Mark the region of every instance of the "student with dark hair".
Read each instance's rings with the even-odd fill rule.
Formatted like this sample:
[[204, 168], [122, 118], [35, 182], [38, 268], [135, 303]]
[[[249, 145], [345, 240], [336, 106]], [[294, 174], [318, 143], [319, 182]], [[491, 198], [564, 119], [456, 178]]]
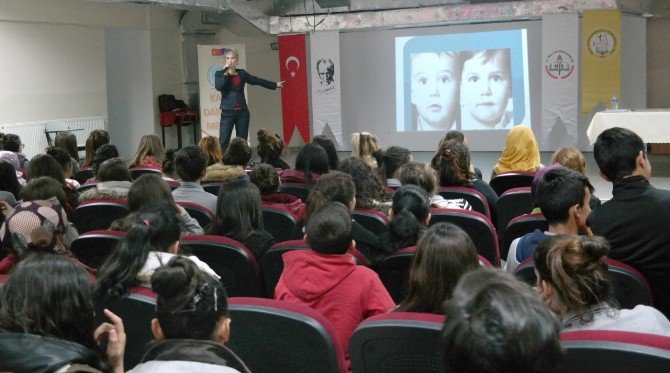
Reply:
[[541, 301], [529, 286], [519, 281], [510, 274], [504, 273], [496, 269], [478, 269], [462, 276], [446, 306], [446, 315], [440, 347], [444, 371], [464, 373], [495, 373], [499, 372], [514, 373], [539, 373], [560, 371], [564, 353], [559, 338], [559, 325], [555, 317]]
[[101, 164], [105, 161], [112, 158], [118, 158], [119, 154], [117, 149], [115, 145], [104, 144], [99, 147], [95, 152], [92, 159], [91, 168], [94, 173], [94, 178], [87, 180], [87, 183], [93, 181], [98, 180], [98, 170]]
[[17, 202], [20, 198], [21, 185], [19, 183], [14, 167], [9, 163], [0, 161], [0, 200], [3, 200], [7, 202], [12, 206], [16, 205]]
[[[467, 140], [464, 134], [457, 130], [451, 130], [446, 133], [444, 138], [439, 142], [438, 149], [439, 149], [443, 143], [450, 140], [454, 140], [462, 144], [467, 146]], [[470, 170], [472, 174], [477, 178], [475, 179], [483, 180], [482, 174], [481, 170], [477, 168], [470, 164]]]
[[80, 203], [88, 200], [95, 199], [127, 200], [129, 191], [132, 185], [132, 179], [126, 163], [120, 158], [112, 158], [105, 161], [99, 166], [98, 173], [99, 182], [95, 184], [95, 186], [80, 193], [79, 198]]
[[191, 234], [195, 235], [204, 234], [204, 231], [196, 219], [192, 218], [184, 208], [176, 204], [172, 195], [169, 187], [159, 175], [153, 174], [144, 174], [134, 181], [128, 192], [128, 207], [130, 214], [113, 222], [109, 229], [119, 231], [128, 231], [134, 222], [136, 213], [153, 205], [167, 204], [174, 209], [175, 215], [179, 222], [179, 227], [182, 235], [187, 235]]
[[181, 181], [181, 185], [172, 192], [174, 200], [178, 202], [188, 202], [195, 203], [204, 207], [213, 212], [217, 210], [217, 196], [207, 192], [203, 188], [200, 183], [206, 172], [206, 159], [205, 154], [201, 149], [196, 146], [186, 146], [177, 151], [175, 158], [175, 163], [176, 171]]
[[[152, 276], [157, 268], [165, 264], [178, 253], [180, 232], [177, 212], [173, 206], [166, 204], [152, 205], [133, 214], [132, 224], [119, 244], [102, 265], [97, 274], [97, 280], [94, 286], [94, 292], [99, 299], [103, 299], [107, 297], [119, 297], [125, 295], [132, 287], [139, 286], [149, 287]], [[206, 264], [192, 256], [187, 258], [197, 264], [199, 268], [214, 276], [218, 279], [217, 275]]]
[[463, 209], [472, 210], [472, 206], [464, 198], [450, 199], [446, 199], [437, 193], [437, 175], [435, 170], [427, 164], [415, 162], [410, 162], [402, 166], [398, 171], [398, 180], [401, 185], [411, 184], [419, 186], [425, 190], [429, 195], [432, 208], [442, 208]]
[[[355, 207], [356, 203], [355, 192], [355, 186], [351, 175], [337, 171], [333, 171], [318, 180], [311, 189], [307, 201], [307, 218], [322, 206], [329, 202], [339, 202], [348, 208], [351, 215]], [[370, 265], [374, 265], [383, 254], [380, 250], [379, 236], [369, 231], [356, 221], [352, 220], [352, 236], [356, 243], [356, 249], [364, 255]]]
[[[54, 158], [59, 165], [64, 178], [66, 183], [70, 187], [75, 189], [80, 187], [79, 181], [72, 179], [73, 171], [73, 166], [72, 159], [69, 155], [66, 150], [61, 148], [55, 147], [51, 147], [46, 149], [46, 154]], [[78, 164], [77, 162], [77, 167], [79, 167]]]
[[533, 256], [536, 246], [551, 236], [558, 234], [577, 234], [581, 231], [587, 231], [586, 221], [591, 211], [589, 201], [593, 187], [584, 175], [568, 168], [560, 167], [549, 171], [539, 180], [535, 199], [535, 203], [541, 210], [549, 225], [548, 231], [544, 232], [538, 229], [512, 241], [504, 268], [507, 272], [514, 272], [520, 263]]
[[498, 197], [495, 191], [487, 184], [481, 180], [475, 178], [470, 168], [470, 152], [467, 146], [455, 140], [449, 140], [442, 143], [432, 160], [431, 165], [437, 172], [440, 186], [448, 187], [452, 186], [459, 187], [467, 187], [478, 191], [486, 198], [491, 216], [492, 224], [496, 225], [497, 211], [496, 206]]
[[312, 184], [316, 181], [323, 175], [328, 173], [330, 169], [328, 154], [324, 148], [315, 143], [308, 143], [301, 149], [296, 158], [295, 169], [284, 170], [280, 175], [283, 182], [294, 182]]
[[[97, 372], [101, 371], [124, 372], [123, 361], [126, 337], [122, 320], [107, 309], [103, 314], [112, 321], [95, 328], [94, 306], [91, 295], [89, 275], [71, 260], [53, 255], [33, 255], [18, 264], [7, 280], [0, 295], [0, 371], [25, 372]], [[99, 346], [102, 342], [108, 343], [105, 351]]]
[[24, 175], [25, 174], [24, 169], [20, 168], [20, 164], [19, 157], [14, 153], [10, 151], [4, 150], [0, 150], [0, 162], [10, 164], [13, 168], [15, 172], [15, 176], [20, 185], [23, 186], [26, 184], [26, 179]]
[[207, 229], [207, 234], [223, 236], [239, 241], [252, 252], [257, 260], [274, 245], [275, 241], [271, 234], [263, 229], [263, 220], [260, 193], [257, 187], [252, 183], [242, 180], [234, 180], [221, 185], [217, 201], [216, 218]]
[[397, 172], [401, 166], [412, 161], [413, 159], [411, 153], [408, 149], [398, 146], [392, 146], [385, 150], [379, 150], [373, 153], [373, 155], [377, 161], [379, 177], [386, 186], [393, 187], [398, 187], [401, 185], [397, 178]]
[[240, 372], [230, 366], [242, 368], [244, 372], [250, 372], [243, 362], [229, 349], [223, 345], [229, 338], [231, 330], [226, 292], [221, 282], [203, 272], [189, 259], [177, 256], [155, 271], [151, 279], [152, 290], [157, 294], [156, 315], [151, 324], [151, 330], [157, 341], [149, 345], [141, 363], [129, 372], [138, 373], [165, 371], [230, 372]]
[[26, 185], [21, 192], [21, 198], [23, 202], [30, 201], [55, 199], [63, 208], [67, 205], [66, 196], [61, 184], [56, 180], [50, 177], [45, 176], [31, 179]]
[[266, 163], [278, 169], [286, 170], [291, 168], [281, 157], [284, 151], [284, 144], [279, 136], [265, 129], [262, 129], [257, 132], [257, 152], [261, 159], [261, 163]]
[[329, 166], [331, 170], [337, 170], [339, 165], [339, 159], [335, 145], [333, 141], [329, 138], [324, 135], [318, 135], [313, 138], [312, 142], [319, 145], [323, 147], [327, 154], [329, 162]]
[[15, 134], [5, 134], [4, 139], [2, 146], [2, 150], [10, 151], [16, 154], [18, 159], [18, 169], [25, 169], [28, 163], [28, 160], [22, 152], [23, 147], [24, 147], [19, 136]]
[[261, 163], [256, 166], [249, 175], [250, 181], [258, 187], [261, 194], [262, 204], [263, 207], [280, 207], [288, 209], [296, 219], [298, 221], [302, 221], [306, 215], [306, 205], [299, 197], [289, 194], [279, 193], [279, 189], [281, 182], [280, 178], [275, 168], [269, 164]]
[[430, 199], [426, 191], [415, 185], [403, 185], [394, 193], [392, 207], [388, 212], [390, 221], [388, 226], [388, 230], [381, 235], [381, 248], [386, 254], [390, 254], [400, 249], [416, 245], [421, 234], [427, 227], [431, 217], [430, 210]]
[[594, 157], [604, 178], [613, 183], [612, 199], [593, 210], [587, 221], [594, 234], [605, 237], [611, 245], [610, 257], [635, 267], [649, 280], [656, 307], [667, 316], [670, 316], [670, 239], [670, 231], [667, 227], [670, 215], [670, 191], [656, 189], [650, 184], [651, 176], [651, 168], [642, 139], [632, 131], [616, 127], [602, 132], [598, 137], [594, 146]]
[[[86, 141], [85, 146], [85, 158], [82, 167], [84, 169], [92, 168], [92, 165], [95, 152], [103, 145], [109, 144], [110, 140], [108, 132], [105, 130], [92, 130], [89, 136]], [[118, 153], [117, 155], [113, 157], [118, 157]]]
[[349, 174], [354, 181], [356, 190], [356, 208], [373, 209], [385, 214], [387, 214], [391, 198], [389, 194], [384, 190], [384, 186], [369, 166], [367, 166], [361, 158], [351, 157], [342, 161], [340, 165], [339, 171]]
[[393, 301], [376, 274], [371, 269], [357, 265], [347, 251], [354, 246], [349, 210], [339, 202], [330, 202], [323, 205], [312, 214], [307, 222], [305, 240], [310, 246], [311, 250], [294, 250], [283, 255], [284, 269], [275, 290], [275, 299], [304, 304], [319, 312], [330, 321], [336, 332], [337, 343], [340, 343], [345, 352], [345, 359], [349, 361], [349, 340], [355, 328], [365, 319], [371, 316], [385, 313], [395, 306]]
[[52, 178], [59, 182], [65, 194], [67, 203], [74, 209], [78, 204], [78, 200], [79, 192], [67, 185], [59, 164], [54, 158], [46, 154], [39, 154], [31, 159], [26, 170], [29, 180], [33, 178], [47, 176]]
[[451, 223], [438, 223], [427, 229], [418, 242], [416, 251], [413, 256], [409, 274], [406, 297], [394, 311], [399, 312], [416, 312], [440, 314], [444, 314], [445, 301], [451, 298], [453, 291], [461, 276], [470, 271], [479, 268], [479, 263], [477, 254], [474, 244], [465, 231]]
[[545, 241], [538, 246], [534, 256], [537, 281], [536, 287], [545, 303], [561, 320], [563, 331], [588, 329], [593, 330], [617, 330], [670, 336], [670, 321], [657, 310], [649, 306], [639, 305], [632, 309], [618, 309], [612, 297], [612, 286], [609, 279], [608, 266], [604, 259], [609, 254], [609, 245], [603, 237], [581, 237], [573, 235], [557, 235]]
[[[574, 147], [565, 147], [556, 151], [552, 156], [551, 163], [558, 163], [564, 167], [572, 169], [586, 176], [586, 161], [582, 152], [578, 149]], [[593, 193], [589, 202], [591, 209], [601, 205], [601, 201]]]
[[222, 163], [215, 163], [207, 168], [203, 181], [208, 182], [219, 182], [235, 180], [249, 180], [245, 168], [252, 158], [252, 150], [245, 139], [237, 137], [230, 142], [223, 155]]
[[162, 172], [164, 180], [170, 182], [176, 182], [177, 175], [176, 171], [175, 162], [175, 154], [177, 150], [173, 149], [166, 149], [164, 158], [162, 164]]
[[68, 131], [57, 133], [54, 142], [54, 146], [61, 149], [65, 150], [71, 158], [72, 169], [72, 173], [78, 172], [80, 168], [79, 163], [78, 146], [76, 136], [72, 133]]

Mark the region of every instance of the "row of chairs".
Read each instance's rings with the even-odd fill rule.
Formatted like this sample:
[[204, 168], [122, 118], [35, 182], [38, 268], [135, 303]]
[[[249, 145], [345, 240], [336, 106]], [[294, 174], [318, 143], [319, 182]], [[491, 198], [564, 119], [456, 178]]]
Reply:
[[[231, 338], [227, 345], [255, 372], [346, 372], [342, 347], [337, 343], [332, 326], [324, 317], [314, 310], [304, 305], [274, 300], [247, 297], [229, 299], [230, 315], [234, 322]], [[441, 372], [439, 342], [444, 316], [418, 313], [389, 313], [368, 318], [355, 330], [349, 343], [351, 366], [356, 373], [415, 372]], [[567, 353], [564, 365], [564, 371], [581, 372], [607, 371], [622, 372], [641, 368], [648, 372], [667, 372], [670, 367], [670, 337], [618, 331], [586, 330], [562, 333], [561, 338]], [[125, 358], [126, 367], [132, 368], [140, 361], [144, 345], [153, 339], [150, 329], [156, 297], [148, 288], [134, 288], [128, 296], [101, 304], [123, 318], [128, 336]]]

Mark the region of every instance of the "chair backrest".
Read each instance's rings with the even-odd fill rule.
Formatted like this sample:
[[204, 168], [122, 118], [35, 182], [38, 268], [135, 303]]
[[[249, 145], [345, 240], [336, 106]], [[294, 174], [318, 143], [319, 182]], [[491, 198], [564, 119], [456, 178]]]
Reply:
[[365, 229], [378, 236], [387, 230], [389, 222], [388, 218], [383, 214], [378, 211], [370, 209], [356, 208], [353, 212], [352, 217], [355, 221], [362, 225]]
[[510, 246], [514, 239], [521, 237], [538, 229], [544, 232], [548, 230], [548, 224], [546, 218], [540, 213], [535, 214], [525, 214], [514, 218], [507, 224], [501, 250], [501, 254], [503, 258], [507, 258]]
[[337, 341], [334, 330], [331, 325], [321, 314], [305, 305], [275, 300], [256, 298], [230, 298], [229, 302], [230, 314], [233, 321], [233, 331], [227, 345], [244, 361], [252, 372], [320, 372], [329, 373], [346, 372], [343, 348]]
[[197, 220], [201, 227], [206, 227], [215, 217], [215, 213], [206, 207], [195, 203], [183, 201], [177, 201], [176, 203], [184, 208], [188, 213], [191, 217]]
[[489, 184], [494, 191], [500, 196], [507, 190], [520, 187], [530, 187], [536, 172], [532, 171], [518, 171], [514, 172], [510, 172], [502, 173], [491, 178]]
[[535, 263], [533, 258], [528, 258], [519, 264], [519, 266], [515, 269], [514, 274], [516, 278], [525, 283], [531, 286], [536, 286], [537, 279], [536, 275], [534, 271], [535, 267]]
[[478, 253], [485, 258], [496, 267], [500, 267], [500, 257], [498, 240], [495, 229], [489, 218], [479, 213], [474, 211], [455, 209], [431, 209], [431, 216], [430, 225], [442, 222], [448, 222], [458, 226], [464, 230], [470, 237], [474, 243]]
[[202, 183], [201, 185], [205, 191], [214, 195], [218, 196], [220, 188], [224, 183], [225, 182], [212, 182], [210, 183]]
[[281, 242], [276, 244], [261, 257], [261, 273], [262, 273], [265, 285], [265, 297], [270, 298], [274, 298], [274, 291], [276, 286], [283, 271], [284, 266], [282, 257], [284, 253], [295, 250], [310, 250], [309, 245], [301, 239], [299, 240], [294, 240]]
[[139, 364], [144, 353], [144, 348], [147, 343], [151, 342], [154, 338], [151, 328], [151, 320], [155, 317], [156, 305], [156, 295], [149, 288], [139, 287], [131, 288], [129, 295], [119, 298], [111, 298], [103, 300], [96, 305], [96, 313], [97, 325], [103, 322], [109, 322], [102, 311], [106, 308], [122, 318], [124, 325], [127, 338], [126, 347], [124, 357], [124, 367], [127, 371]]
[[395, 303], [400, 303], [406, 296], [408, 288], [409, 269], [417, 246], [411, 246], [397, 251], [384, 257], [379, 263], [376, 270], [381, 281], [391, 296]]
[[423, 372], [442, 372], [440, 355], [438, 349], [441, 331], [444, 321], [444, 315], [399, 312], [374, 316], [365, 320], [354, 332], [350, 341], [350, 355], [353, 371], [358, 373]]
[[301, 200], [306, 201], [309, 193], [309, 187], [306, 183], [286, 182], [287, 183], [282, 182], [280, 189], [280, 193], [284, 193], [293, 195], [299, 197]]
[[641, 333], [607, 330], [579, 330], [561, 333], [560, 337], [566, 350], [566, 354], [563, 365], [563, 371], [576, 373], [607, 372], [629, 372], [638, 370], [646, 372], [670, 372], [670, 337]]
[[157, 169], [151, 168], [136, 167], [134, 168], [129, 169], [131, 176], [134, 180], [140, 177], [141, 175], [149, 173], [150, 174], [155, 174], [162, 175], [161, 171]]
[[170, 188], [173, 191], [181, 186], [181, 184], [179, 181], [173, 180], [165, 180], [166, 183]]
[[276, 242], [280, 242], [302, 238], [303, 234], [301, 230], [302, 225], [288, 209], [280, 206], [272, 206], [274, 207], [262, 206], [264, 225], [265, 229], [272, 235]]
[[500, 239], [500, 243], [504, 244], [504, 235], [509, 222], [516, 217], [526, 214], [530, 214], [533, 208], [530, 197], [530, 187], [521, 187], [507, 190], [501, 195], [496, 204], [497, 220], [497, 231]]
[[127, 215], [129, 212], [127, 205], [127, 201], [123, 200], [97, 200], [93, 199], [81, 203], [74, 211], [72, 215], [72, 222], [75, 226], [80, 234], [91, 231], [98, 230], [104, 230], [108, 229], [112, 222]]
[[96, 230], [85, 233], [81, 235], [71, 243], [70, 250], [80, 262], [94, 269], [99, 269], [106, 259], [113, 251], [122, 238], [125, 236], [125, 232], [106, 230]]
[[229, 296], [261, 296], [263, 292], [260, 283], [258, 265], [252, 253], [241, 243], [229, 238], [211, 235], [194, 235], [182, 237], [180, 243], [186, 253], [194, 255], [209, 265], [219, 276]]
[[87, 190], [95, 188], [100, 182], [98, 181], [90, 181], [92, 182], [87, 182], [83, 184], [82, 183], [78, 189], [77, 187], [77, 191], [80, 193], [81, 193]]
[[475, 189], [464, 187], [448, 187], [440, 186], [437, 191], [437, 193], [446, 199], [456, 199], [463, 198], [472, 206], [472, 210], [480, 213], [490, 218], [491, 218], [491, 215], [489, 206], [485, 196]]
[[84, 184], [86, 181], [94, 176], [94, 171], [91, 169], [81, 169], [73, 175], [73, 179], [80, 183], [80, 184]]
[[644, 275], [634, 268], [626, 264], [616, 260], [610, 259], [604, 259], [608, 266], [608, 272], [614, 295], [614, 297], [622, 308], [627, 309], [631, 309], [638, 305], [642, 305], [653, 306], [653, 299], [650, 287], [648, 282]]

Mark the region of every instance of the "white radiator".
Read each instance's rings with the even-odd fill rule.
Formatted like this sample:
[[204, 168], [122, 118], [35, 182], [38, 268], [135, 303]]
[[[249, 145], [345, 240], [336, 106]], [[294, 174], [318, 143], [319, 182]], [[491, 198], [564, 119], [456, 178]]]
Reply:
[[[0, 132], [16, 134], [20, 137], [22, 142], [25, 146], [23, 150], [24, 155], [29, 159], [38, 154], [43, 153], [48, 145], [45, 133], [45, 124], [50, 121], [29, 122], [23, 123], [4, 124], [0, 125]], [[87, 138], [92, 130], [99, 129], [106, 129], [106, 117], [100, 116], [96, 117], [88, 117], [80, 118], [60, 119], [54, 120], [67, 123], [68, 127], [77, 138], [77, 142], [79, 146], [84, 146]], [[55, 134], [51, 134], [51, 140], [55, 139]]]

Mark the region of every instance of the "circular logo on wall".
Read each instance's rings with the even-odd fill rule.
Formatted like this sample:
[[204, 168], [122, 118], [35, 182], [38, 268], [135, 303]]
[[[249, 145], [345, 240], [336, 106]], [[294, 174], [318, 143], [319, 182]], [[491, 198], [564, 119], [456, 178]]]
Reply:
[[605, 28], [599, 28], [590, 33], [587, 40], [587, 48], [591, 57], [598, 59], [608, 59], [617, 52], [618, 44], [617, 38], [615, 34], [612, 30]]
[[206, 77], [208, 84], [213, 88], [215, 88], [215, 73], [220, 70], [223, 70], [224, 66], [220, 64], [216, 65], [211, 65], [207, 72]]
[[544, 63], [545, 71], [552, 79], [565, 79], [573, 74], [575, 67], [574, 59], [569, 53], [563, 50], [555, 50], [547, 56]]

